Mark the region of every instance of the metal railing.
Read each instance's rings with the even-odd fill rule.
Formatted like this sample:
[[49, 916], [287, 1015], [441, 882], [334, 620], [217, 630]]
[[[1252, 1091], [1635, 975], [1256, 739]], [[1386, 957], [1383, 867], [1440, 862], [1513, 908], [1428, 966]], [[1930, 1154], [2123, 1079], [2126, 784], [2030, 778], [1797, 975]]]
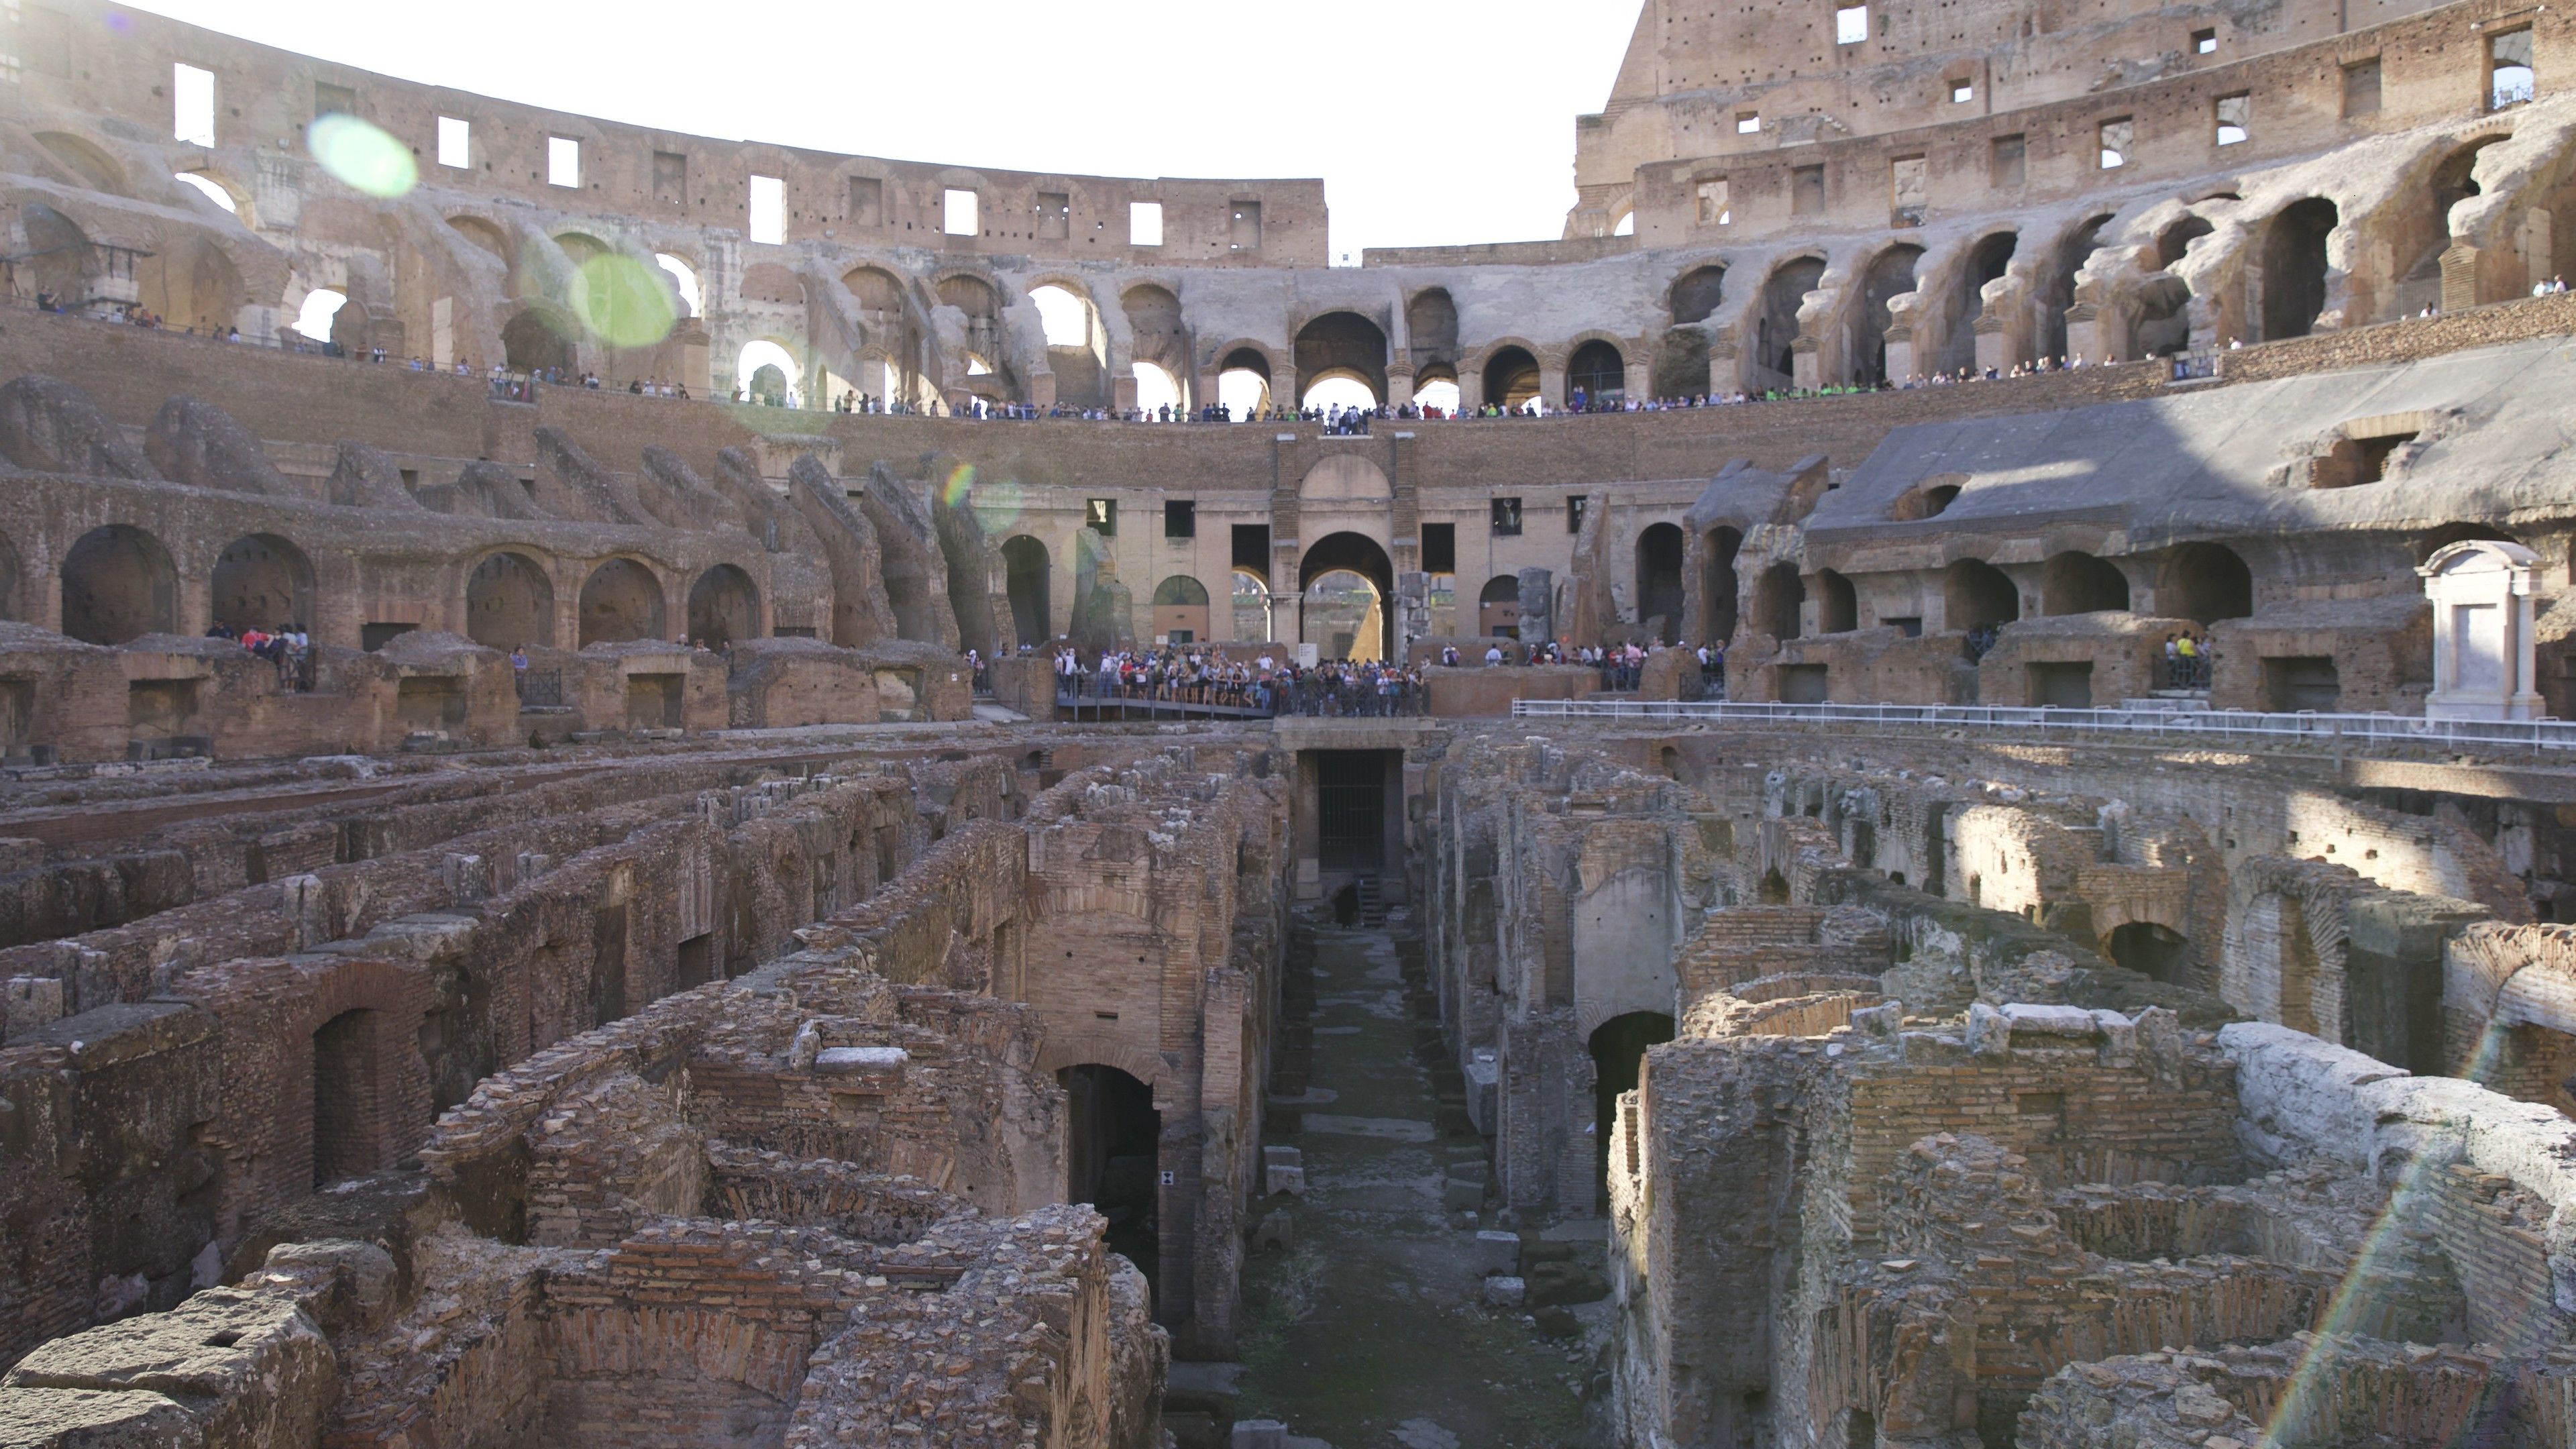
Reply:
[[2147, 709], [1524, 699], [1513, 703], [1516, 718], [1780, 722], [2078, 733], [2106, 732], [2264, 743], [2301, 742], [2369, 748], [2398, 746], [2541, 752], [2576, 750], [2576, 722], [2550, 719], [2532, 721], [2438, 720], [2382, 713], [2361, 714]]

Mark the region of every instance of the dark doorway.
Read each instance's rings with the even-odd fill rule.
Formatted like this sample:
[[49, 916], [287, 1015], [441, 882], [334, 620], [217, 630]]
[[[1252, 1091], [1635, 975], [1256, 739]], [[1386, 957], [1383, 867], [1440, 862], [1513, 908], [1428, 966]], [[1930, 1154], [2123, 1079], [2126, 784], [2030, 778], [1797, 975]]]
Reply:
[[1772, 565], [1765, 571], [1758, 586], [1756, 627], [1778, 640], [1792, 640], [1802, 637], [1802, 615], [1806, 596], [1804, 584], [1794, 564], [1783, 561]]
[[1701, 610], [1701, 632], [1703, 641], [1721, 646], [1731, 640], [1737, 626], [1740, 585], [1735, 563], [1743, 540], [1741, 532], [1729, 526], [1711, 529], [1704, 539]]
[[2132, 922], [2120, 926], [2111, 933], [2107, 943], [2108, 953], [2116, 964], [2160, 982], [2177, 985], [2186, 985], [2189, 966], [2188, 943], [2183, 936], [2163, 926], [2148, 922]]
[[2128, 582], [2116, 566], [2092, 554], [2067, 550], [2050, 558], [2042, 570], [2042, 614], [2052, 617], [2097, 612], [2126, 611], [2130, 605]]
[[1789, 388], [1794, 382], [1794, 343], [1800, 327], [1798, 314], [1806, 294], [1816, 289], [1826, 269], [1824, 259], [1810, 257], [1791, 260], [1778, 268], [1766, 282], [1756, 325], [1757, 388]]
[[1892, 319], [1889, 304], [1893, 298], [1916, 290], [1916, 269], [1924, 250], [1907, 243], [1886, 248], [1872, 261], [1865, 278], [1857, 353], [1852, 361], [1855, 382], [1868, 387], [1889, 381], [1886, 364], [1886, 335]]
[[2268, 340], [2309, 335], [2327, 300], [2328, 239], [2340, 221], [2334, 202], [2313, 196], [2292, 204], [2276, 216], [2267, 231], [2262, 253], [2262, 338]]
[[1049, 623], [1051, 607], [1051, 559], [1045, 545], [1032, 536], [1020, 535], [1005, 541], [1001, 550], [1006, 569], [1007, 587], [1017, 642], [1028, 647], [1043, 644], [1051, 637]]
[[374, 1172], [378, 1166], [377, 1137], [380, 1128], [373, 1011], [361, 1009], [342, 1013], [323, 1025], [312, 1037], [313, 1075], [313, 1185], [317, 1188]]
[[1159, 1293], [1159, 1152], [1161, 1121], [1150, 1086], [1122, 1069], [1088, 1063], [1064, 1068], [1056, 1074], [1068, 1098], [1067, 1127], [1068, 1201], [1094, 1206], [1108, 1220], [1107, 1247], [1133, 1261]]
[[1383, 753], [1371, 751], [1325, 751], [1316, 753], [1319, 866], [1324, 872], [1375, 875], [1385, 869], [1387, 760]]
[[690, 639], [707, 648], [721, 648], [733, 642], [758, 637], [760, 613], [756, 586], [742, 569], [726, 563], [710, 567], [693, 585], [688, 602]]
[[2166, 616], [2188, 618], [2205, 626], [2227, 619], [2249, 617], [2253, 612], [2253, 587], [2249, 565], [2231, 549], [2218, 544], [2195, 543], [2178, 546], [2167, 557], [2160, 571], [2157, 610]]
[[1974, 367], [1976, 360], [1974, 323], [1984, 310], [1982, 288], [2005, 275], [2017, 248], [2017, 233], [1998, 232], [1979, 240], [1959, 274], [1959, 293], [1948, 324], [1946, 367], [1952, 370]]
[[1596, 1074], [1596, 1182], [1606, 1185], [1609, 1150], [1615, 1128], [1618, 1098], [1639, 1086], [1643, 1055], [1649, 1047], [1674, 1040], [1675, 1024], [1673, 1017], [1657, 1012], [1636, 1012], [1616, 1017], [1596, 1028], [1589, 1041]]
[[1527, 405], [1539, 393], [1540, 369], [1534, 357], [1526, 350], [1516, 346], [1508, 346], [1498, 350], [1487, 359], [1483, 371], [1484, 400], [1487, 405], [1515, 411]]
[[1997, 627], [2020, 619], [2020, 600], [2016, 585], [1999, 569], [1979, 559], [1962, 559], [1954, 561], [1945, 572], [1945, 606], [1948, 627], [1955, 632]]
[[[1569, 363], [1568, 380], [1570, 388], [1583, 394], [1588, 408], [1620, 403], [1625, 397], [1625, 364], [1620, 350], [1606, 342], [1596, 340], [1586, 343], [1574, 353]], [[1570, 391], [1567, 400], [1570, 406], [1573, 399]]]
[[1670, 523], [1657, 523], [1642, 531], [1636, 546], [1637, 611], [1641, 626], [1667, 646], [1678, 641], [1683, 622], [1683, 575], [1685, 540], [1679, 527]]

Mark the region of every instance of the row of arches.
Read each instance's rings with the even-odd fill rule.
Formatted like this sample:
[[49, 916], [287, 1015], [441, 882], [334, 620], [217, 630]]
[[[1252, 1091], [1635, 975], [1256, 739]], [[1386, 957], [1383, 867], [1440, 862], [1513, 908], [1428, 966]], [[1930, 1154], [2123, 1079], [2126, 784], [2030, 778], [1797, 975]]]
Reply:
[[[2253, 571], [2234, 550], [2211, 542], [2175, 546], [2153, 561], [2157, 613], [2206, 625], [2253, 615]], [[1859, 590], [1852, 580], [1829, 567], [1805, 575], [1794, 562], [1771, 563], [1754, 584], [1751, 623], [1756, 630], [1784, 640], [1805, 636], [1812, 585], [1814, 629], [1823, 635], [1860, 629]], [[2040, 566], [2037, 601], [2041, 618], [2131, 610], [2133, 597], [2130, 574], [2110, 560], [2075, 549], [2053, 555]], [[2022, 619], [2025, 601], [2021, 586], [2003, 569], [1981, 558], [1952, 560], [1939, 576], [1945, 628], [1962, 632], [1996, 628]], [[1729, 527], [1707, 534], [1703, 611], [1704, 637], [1723, 639], [1733, 634], [1741, 534]], [[1645, 539], [1639, 540], [1640, 597], [1649, 589]]]
[[[110, 647], [182, 629], [180, 574], [169, 549], [149, 531], [113, 523], [85, 532], [66, 552], [59, 571], [61, 633], [77, 641]], [[317, 605], [314, 567], [304, 549], [278, 534], [253, 534], [234, 540], [217, 555], [210, 578], [210, 623], [238, 632], [314, 627]], [[529, 554], [505, 550], [483, 557], [465, 577], [465, 631], [475, 642], [505, 651], [522, 645], [552, 645], [557, 638], [555, 588], [548, 568]], [[651, 566], [620, 556], [600, 563], [586, 575], [576, 601], [578, 644], [668, 638], [664, 584]], [[687, 637], [714, 647], [760, 636], [762, 616], [758, 586], [744, 569], [719, 563], [698, 573], [686, 595]], [[0, 608], [17, 599], [20, 573], [15, 553], [0, 542]]]

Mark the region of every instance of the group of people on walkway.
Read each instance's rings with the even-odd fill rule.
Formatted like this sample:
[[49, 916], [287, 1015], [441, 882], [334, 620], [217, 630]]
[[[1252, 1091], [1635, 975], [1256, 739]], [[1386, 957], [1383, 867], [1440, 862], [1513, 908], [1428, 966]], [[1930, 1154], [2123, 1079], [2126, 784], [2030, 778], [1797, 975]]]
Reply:
[[316, 655], [308, 633], [298, 624], [281, 624], [271, 631], [253, 627], [242, 631], [222, 622], [209, 627], [206, 637], [235, 642], [249, 652], [272, 663], [276, 669], [280, 688], [292, 692], [312, 692], [316, 683]]
[[1426, 713], [1427, 695], [1419, 668], [1402, 668], [1382, 662], [1325, 662], [1309, 668], [1272, 652], [1277, 646], [1244, 645], [1251, 657], [1231, 657], [1222, 646], [1170, 645], [1149, 649], [1103, 651], [1091, 662], [1070, 646], [1058, 646], [1053, 655], [1059, 697], [1070, 700], [1137, 700], [1236, 709], [1263, 716], [1285, 715], [1390, 717]]

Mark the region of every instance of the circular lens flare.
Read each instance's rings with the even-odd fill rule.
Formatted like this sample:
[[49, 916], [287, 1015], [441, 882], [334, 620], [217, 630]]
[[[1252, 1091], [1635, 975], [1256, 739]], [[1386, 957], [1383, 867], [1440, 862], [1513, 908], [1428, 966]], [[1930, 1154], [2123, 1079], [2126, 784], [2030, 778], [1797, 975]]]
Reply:
[[418, 164], [398, 139], [371, 123], [343, 113], [332, 113], [315, 120], [308, 131], [308, 149], [316, 161], [337, 180], [366, 195], [382, 199], [399, 198], [417, 186]]
[[622, 255], [608, 254], [593, 257], [576, 268], [570, 285], [569, 306], [585, 327], [601, 340], [618, 349], [654, 346], [668, 336], [678, 317], [666, 273]]

